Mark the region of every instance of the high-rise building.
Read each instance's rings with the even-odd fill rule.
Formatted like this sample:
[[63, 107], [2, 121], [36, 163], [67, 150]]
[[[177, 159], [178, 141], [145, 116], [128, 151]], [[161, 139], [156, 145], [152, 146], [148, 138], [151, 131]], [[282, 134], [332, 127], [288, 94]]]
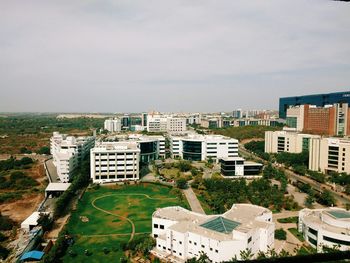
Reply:
[[242, 110], [243, 109], [236, 109], [238, 110], [234, 110], [233, 113], [233, 118], [239, 119], [243, 117]]
[[314, 105], [322, 107], [326, 105], [337, 103], [346, 103], [350, 104], [350, 91], [346, 91], [344, 92], [340, 92], [325, 94], [316, 94], [312, 95], [300, 96], [288, 97], [280, 98], [279, 103], [279, 117], [285, 119], [287, 110], [290, 106], [302, 105], [307, 104]]
[[318, 107], [314, 105], [307, 105], [293, 106], [287, 109], [286, 123], [288, 127], [300, 132], [323, 135], [333, 136], [337, 135], [339, 136], [346, 135], [350, 134], [350, 111], [349, 107], [347, 103], [340, 103], [342, 104], [327, 105], [323, 107]]

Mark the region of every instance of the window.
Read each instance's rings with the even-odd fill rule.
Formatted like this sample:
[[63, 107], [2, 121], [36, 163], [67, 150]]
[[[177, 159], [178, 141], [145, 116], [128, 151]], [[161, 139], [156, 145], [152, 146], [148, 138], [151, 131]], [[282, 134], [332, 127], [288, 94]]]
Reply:
[[309, 228], [309, 232], [316, 236], [317, 236], [317, 231], [311, 228]]
[[179, 241], [179, 244], [182, 244], [182, 241]]
[[154, 234], [154, 238], [157, 238], [158, 236], [158, 234]]
[[166, 247], [165, 246], [161, 247], [164, 249], [162, 250], [166, 250]]
[[194, 245], [197, 245], [196, 241], [195, 243], [194, 241]]
[[158, 224], [154, 224], [154, 228], [158, 228]]
[[190, 239], [189, 243], [192, 244], [192, 241]]
[[249, 237], [248, 239], [248, 243], [250, 243], [252, 239], [252, 237]]
[[216, 248], [215, 252], [218, 253], [218, 250]]
[[182, 256], [182, 253], [179, 253], [180, 256]]
[[323, 236], [323, 239], [329, 242], [331, 242], [337, 244], [348, 246], [350, 246], [350, 241], [339, 240], [337, 239], [332, 238], [325, 236]]
[[205, 248], [205, 246], [203, 245], [200, 246], [203, 248]]
[[213, 251], [213, 248], [210, 248], [210, 251]]
[[164, 225], [160, 225], [160, 229], [164, 229]]

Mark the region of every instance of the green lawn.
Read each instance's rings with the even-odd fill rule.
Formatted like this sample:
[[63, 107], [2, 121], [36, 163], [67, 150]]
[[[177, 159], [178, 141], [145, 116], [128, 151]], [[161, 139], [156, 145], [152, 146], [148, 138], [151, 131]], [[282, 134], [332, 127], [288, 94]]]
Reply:
[[296, 237], [302, 242], [304, 241], [304, 238], [302, 233], [298, 232], [299, 231], [295, 228], [288, 228], [288, 231], [294, 235]]
[[298, 223], [298, 217], [286, 217], [288, 218], [282, 218], [276, 220], [280, 223]]
[[[118, 262], [123, 253], [119, 247], [119, 243], [129, 240], [132, 228], [129, 222], [116, 216], [105, 213], [93, 207], [92, 202], [98, 207], [111, 213], [129, 218], [135, 223], [135, 233], [151, 232], [151, 218], [152, 214], [157, 208], [176, 205], [187, 207], [187, 204], [178, 197], [172, 193], [171, 188], [154, 184], [142, 184], [138, 185], [118, 186], [103, 186], [96, 190], [91, 189], [86, 192], [81, 200], [80, 200], [76, 211], [72, 213], [67, 229], [75, 238], [76, 242], [68, 251], [72, 250], [78, 254], [75, 258], [67, 254], [64, 258], [64, 262]], [[84, 255], [85, 248], [93, 254], [89, 256]], [[104, 247], [108, 248], [110, 251], [106, 256], [103, 252]], [[86, 217], [89, 222], [82, 222], [81, 216]], [[153, 199], [150, 199], [143, 195], [147, 195]], [[125, 234], [123, 237], [116, 234]]]

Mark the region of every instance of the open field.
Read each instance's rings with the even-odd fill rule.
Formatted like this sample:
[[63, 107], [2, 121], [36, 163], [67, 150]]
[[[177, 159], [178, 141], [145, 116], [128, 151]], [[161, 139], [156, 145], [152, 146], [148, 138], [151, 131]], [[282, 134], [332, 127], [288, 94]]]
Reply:
[[[17, 223], [20, 223], [30, 215], [44, 199], [44, 190], [47, 186], [47, 182], [43, 165], [43, 160], [38, 160], [28, 169], [21, 169], [11, 170], [11, 172], [16, 171], [20, 171], [25, 173], [25, 175], [37, 182], [37, 185], [31, 187], [25, 188], [23, 184], [23, 189], [6, 189], [0, 189], [0, 196], [2, 197], [8, 195], [13, 196], [7, 200], [0, 203], [0, 210], [2, 214], [9, 217]], [[6, 175], [1, 175], [4, 177]]]
[[[122, 242], [127, 242], [136, 235], [142, 234], [151, 232], [151, 218], [152, 214], [157, 208], [176, 205], [187, 206], [179, 197], [172, 193], [172, 189], [167, 187], [153, 184], [138, 184], [140, 185], [116, 186], [103, 186], [96, 190], [90, 189], [85, 193], [83, 197], [79, 202], [77, 210], [72, 213], [71, 218], [67, 226], [68, 232], [75, 237], [75, 244], [67, 251], [71, 250], [78, 254], [76, 257], [71, 257], [68, 253], [64, 258], [64, 262], [101, 262], [102, 255], [104, 262], [117, 262], [123, 254], [119, 245]], [[89, 256], [83, 255], [86, 249], [93, 254]], [[103, 248], [107, 248], [110, 252], [104, 255]]]

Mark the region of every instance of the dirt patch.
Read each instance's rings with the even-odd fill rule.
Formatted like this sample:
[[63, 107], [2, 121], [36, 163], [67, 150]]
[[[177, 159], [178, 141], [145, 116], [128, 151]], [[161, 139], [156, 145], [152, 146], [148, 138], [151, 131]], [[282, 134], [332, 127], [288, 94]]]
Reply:
[[23, 199], [19, 200], [9, 203], [1, 204], [0, 206], [0, 210], [3, 216], [4, 215], [9, 216], [12, 220], [18, 223], [20, 223], [23, 221], [35, 211], [40, 203], [42, 202], [44, 198], [44, 194], [40, 194], [34, 193], [36, 194], [31, 194], [25, 195]]
[[81, 216], [79, 217], [82, 222], [85, 223], [89, 222], [89, 218], [85, 216]]

